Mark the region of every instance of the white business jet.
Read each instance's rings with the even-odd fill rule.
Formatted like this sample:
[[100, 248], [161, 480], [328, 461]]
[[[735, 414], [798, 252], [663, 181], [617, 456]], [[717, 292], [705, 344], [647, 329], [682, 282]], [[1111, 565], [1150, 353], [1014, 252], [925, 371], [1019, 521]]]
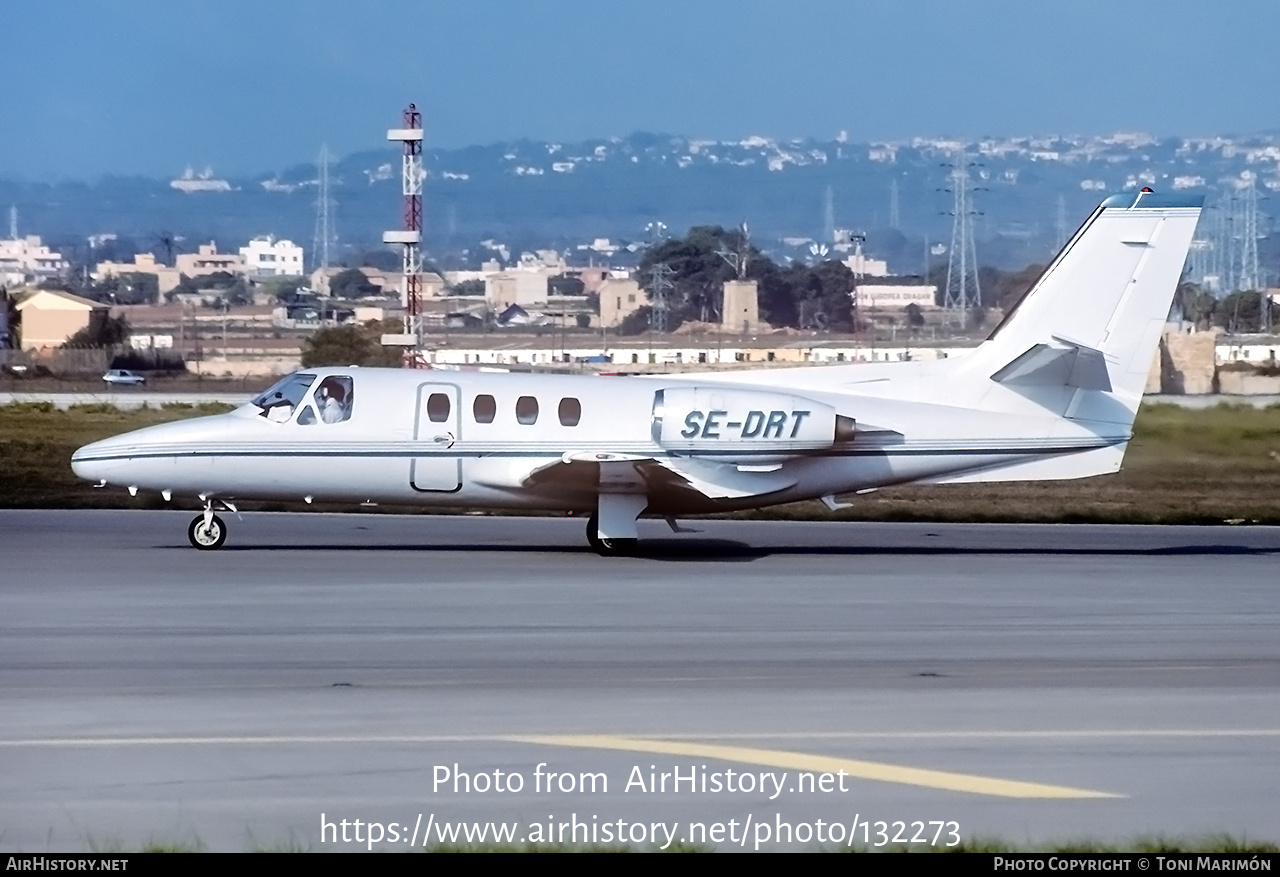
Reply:
[[228, 528], [216, 511], [234, 511], [239, 500], [304, 500], [590, 513], [586, 537], [600, 553], [620, 553], [635, 546], [640, 515], [667, 517], [732, 510], [817, 498], [837, 509], [836, 497], [896, 484], [1070, 479], [1118, 471], [1201, 208], [1202, 199], [1143, 192], [1110, 197], [1098, 208], [984, 344], [962, 355], [936, 361], [862, 364], [708, 374], [593, 376], [317, 367], [295, 373], [234, 412], [150, 427], [84, 446], [71, 458], [75, 474], [100, 484], [199, 496], [205, 507], [188, 528], [190, 543], [201, 550], [222, 547]]

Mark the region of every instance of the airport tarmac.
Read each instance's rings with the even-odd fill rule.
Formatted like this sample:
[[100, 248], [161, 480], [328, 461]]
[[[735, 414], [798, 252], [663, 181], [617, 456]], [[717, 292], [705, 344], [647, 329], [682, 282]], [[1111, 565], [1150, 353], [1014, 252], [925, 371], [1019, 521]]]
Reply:
[[[370, 821], [381, 826], [383, 850], [423, 845], [423, 828], [510, 822], [514, 840], [603, 837], [603, 825], [644, 849], [674, 838], [732, 849], [806, 849], [900, 838], [998, 837], [1016, 845], [1085, 837], [1101, 841], [1217, 833], [1279, 841], [1280, 737], [1280, 528], [895, 524], [693, 521], [697, 533], [673, 535], [662, 522], [642, 522], [640, 556], [602, 559], [586, 548], [582, 519], [308, 514], [227, 515], [231, 536], [221, 552], [197, 552], [186, 545], [187, 512], [4, 511], [0, 525], [0, 851], [134, 850], [151, 841], [229, 851], [290, 846], [320, 850], [366, 850]], [[455, 789], [440, 771], [485, 775], [486, 791]], [[360, 819], [367, 840], [342, 843], [340, 821]], [[694, 779], [654, 791], [663, 773]], [[523, 786], [498, 792], [495, 772]]]

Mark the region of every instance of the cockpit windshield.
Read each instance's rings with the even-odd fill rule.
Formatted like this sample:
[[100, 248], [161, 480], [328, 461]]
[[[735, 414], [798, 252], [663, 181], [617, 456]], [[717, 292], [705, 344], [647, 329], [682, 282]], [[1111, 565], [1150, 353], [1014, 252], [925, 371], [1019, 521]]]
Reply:
[[252, 404], [262, 409], [260, 415], [274, 422], [283, 422], [289, 419], [306, 394], [316, 377], [316, 374], [296, 373], [285, 378], [253, 400]]

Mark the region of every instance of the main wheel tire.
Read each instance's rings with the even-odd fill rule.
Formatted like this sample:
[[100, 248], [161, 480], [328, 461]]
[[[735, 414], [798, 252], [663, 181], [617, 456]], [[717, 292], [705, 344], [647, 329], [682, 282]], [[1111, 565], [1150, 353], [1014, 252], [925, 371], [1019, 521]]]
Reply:
[[201, 550], [214, 550], [220, 548], [225, 543], [227, 535], [227, 528], [225, 522], [217, 515], [212, 516], [206, 526], [204, 517], [202, 513], [194, 518], [188, 528], [188, 537], [192, 546]]
[[638, 546], [638, 539], [632, 538], [615, 538], [611, 539], [599, 539], [600, 545], [596, 550], [603, 556], [623, 556], [635, 553]]
[[586, 534], [589, 543], [592, 549], [599, 553], [604, 554], [603, 542], [599, 536], [598, 531], [598, 514], [592, 513], [587, 521]]

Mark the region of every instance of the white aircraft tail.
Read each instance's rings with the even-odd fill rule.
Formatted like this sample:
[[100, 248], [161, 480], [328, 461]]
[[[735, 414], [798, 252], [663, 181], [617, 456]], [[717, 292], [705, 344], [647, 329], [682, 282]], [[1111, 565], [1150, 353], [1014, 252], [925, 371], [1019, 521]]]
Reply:
[[1198, 196], [1162, 196], [1146, 191], [1109, 197], [1090, 217], [982, 346], [964, 359], [964, 372], [974, 370], [1058, 415], [1117, 423], [1130, 423], [1136, 414], [1204, 200]]

